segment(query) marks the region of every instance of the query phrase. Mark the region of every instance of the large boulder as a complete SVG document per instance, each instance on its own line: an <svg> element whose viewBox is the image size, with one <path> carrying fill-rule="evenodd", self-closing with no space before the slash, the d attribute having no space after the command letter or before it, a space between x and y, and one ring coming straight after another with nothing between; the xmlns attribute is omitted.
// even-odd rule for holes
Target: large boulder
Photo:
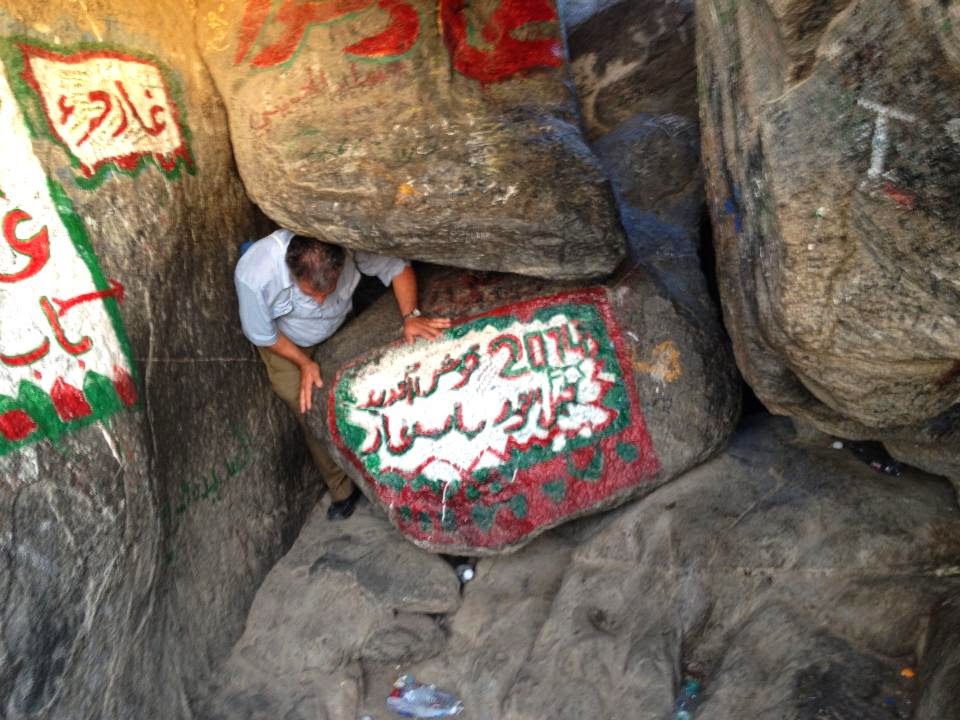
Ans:
<svg viewBox="0 0 960 720"><path fill-rule="evenodd" d="M568 48L583 120L588 136L592 139L605 134L636 115L676 115L695 121L698 115L696 91L694 0L621 0L605 1L561 0L558 5L566 30Z"/></svg>
<svg viewBox="0 0 960 720"><path fill-rule="evenodd" d="M4 551L0 571L0 620L5 632L0 657L0 715L7 718L71 718L89 720L143 717L188 718L198 678L226 654L239 634L256 585L293 538L316 486L300 472L302 453L293 437L281 442L293 424L267 388L257 359L238 330L231 279L237 241L259 232L257 214L244 195L225 134L226 115L184 23L189 4L165 0L145 5L107 0L90 5L9 1L0 12L0 124L4 134L0 176L0 531Z"/></svg>
<svg viewBox="0 0 960 720"><path fill-rule="evenodd" d="M244 637L221 674L210 717L242 720L383 717L392 682L404 672L455 693L465 704L462 720L574 720L622 717L656 720L671 716L684 675L699 677L703 687L697 718L830 718L953 717L956 706L960 521L948 483L912 470L901 480L878 474L843 452L798 445L787 421L762 416L736 432L728 450L649 495L614 512L575 521L548 532L515 553L476 561L476 576L456 595L456 575L442 561L396 540L386 520L363 505L337 532L317 518L264 584Z"/></svg>
<svg viewBox="0 0 960 720"><path fill-rule="evenodd" d="M430 550L483 555L517 548L550 527L579 516L603 510L650 491L711 455L723 445L739 415L739 384L718 320L711 309L698 313L674 299L657 277L637 267L604 286L586 289L518 276L440 271L425 278L420 301L425 312L457 318L456 326L432 342L382 344L398 335L400 325L393 298L386 296L320 347L318 355L330 392L308 418L317 435L326 438L348 472L409 539Z"/></svg>
<svg viewBox="0 0 960 720"><path fill-rule="evenodd" d="M567 86L563 47L555 8L550 0L487 0L465 3L460 0L369 0L301 5L288 0L274 7L259 0L228 4L203 0L201 46L227 105L236 160L250 197L276 222L302 233L328 238L343 245L475 269L506 271L560 278L583 278L610 273L623 255L623 239L605 177L579 132L574 100Z"/></svg>
<svg viewBox="0 0 960 720"><path fill-rule="evenodd" d="M960 28L956 4L873 0L734 2L699 1L697 17L704 156L724 311L741 372L767 407L848 439L881 439L899 458L960 479L960 244L960 208L954 200L960 190Z"/></svg>

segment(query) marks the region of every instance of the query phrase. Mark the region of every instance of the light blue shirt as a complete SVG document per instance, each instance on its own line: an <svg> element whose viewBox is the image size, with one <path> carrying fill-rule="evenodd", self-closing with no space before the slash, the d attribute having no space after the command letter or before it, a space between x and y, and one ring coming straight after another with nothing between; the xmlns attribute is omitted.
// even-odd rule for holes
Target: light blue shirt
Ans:
<svg viewBox="0 0 960 720"><path fill-rule="evenodd" d="M270 346L278 340L278 330L300 347L312 346L330 337L343 323L352 308L352 295L360 280L360 273L378 277L387 287L408 264L403 260L361 251L347 251L344 265L335 290L320 303L302 292L293 278L285 261L286 251L294 232L282 229L254 243L240 258L235 271L235 282L239 303L241 326L246 337L256 346Z"/></svg>

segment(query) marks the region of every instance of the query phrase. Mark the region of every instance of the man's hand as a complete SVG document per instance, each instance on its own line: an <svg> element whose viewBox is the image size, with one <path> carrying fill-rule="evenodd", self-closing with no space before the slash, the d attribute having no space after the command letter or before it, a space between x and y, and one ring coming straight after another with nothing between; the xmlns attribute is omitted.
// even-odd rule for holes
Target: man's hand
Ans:
<svg viewBox="0 0 960 720"><path fill-rule="evenodd" d="M418 337L430 340L439 336L442 330L451 327L451 322L449 318L431 318L420 316L418 317L410 317L405 320L403 326L403 335L406 342L411 344Z"/></svg>
<svg viewBox="0 0 960 720"><path fill-rule="evenodd" d="M323 388L323 382L318 363L311 361L300 366L300 410L302 414L311 409L312 405L312 395L314 387Z"/></svg>

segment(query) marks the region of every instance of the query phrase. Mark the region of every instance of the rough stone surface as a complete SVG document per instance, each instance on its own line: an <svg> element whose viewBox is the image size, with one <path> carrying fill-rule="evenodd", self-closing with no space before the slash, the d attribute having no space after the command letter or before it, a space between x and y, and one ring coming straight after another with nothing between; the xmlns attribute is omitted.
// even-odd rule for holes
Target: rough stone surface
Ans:
<svg viewBox="0 0 960 720"><path fill-rule="evenodd" d="M958 478L960 359L960 211L953 199L960 189L960 52L957 7L950 3L859 1L732 2L700 0L697 15L704 153L724 312L741 371L761 400L774 412L805 418L822 430L851 439L881 439L902 459Z"/></svg>
<svg viewBox="0 0 960 720"><path fill-rule="evenodd" d="M315 523L265 584L254 606L277 608L267 616L256 611L233 658L246 657L226 671L235 687L266 686L265 697L238 696L222 718L274 718L301 702L288 718L385 716L384 701L397 674L407 672L456 693L465 703L462 720L518 720L669 717L683 675L696 674L705 686L698 719L848 717L875 719L951 716L955 708L956 600L960 591L960 515L947 482L912 470L902 478L890 478L835 450L795 446L786 421L757 416L737 433L727 451L651 494L604 516L585 518L550 531L514 554L480 559L460 601L432 569L441 562L408 546L404 566L389 574L398 583L413 573L448 601L438 638L436 621L412 623L401 598L385 584L359 581L379 553L397 551L396 536L384 519L362 506L359 518L336 526L344 541L331 552L332 524ZM368 653L370 633L384 617L407 628L402 650ZM316 668L281 676L276 668ZM323 560L332 552L344 560L343 566ZM918 672L914 680L900 675L905 666ZM344 641L341 622L355 629ZM268 652L286 641L279 657Z"/></svg>
<svg viewBox="0 0 960 720"><path fill-rule="evenodd" d="M628 498L648 492L713 454L725 442L739 412L739 385L716 315L708 301L676 301L660 278L638 267L588 295L536 300L578 288L515 276L439 271L423 278L420 306L428 313L455 317L458 325L432 344L381 346L399 330L394 300L387 295L322 346L317 357L329 385L329 396L318 401L309 419L317 436L329 438L327 418L337 429L337 444L330 447L368 496L387 507L390 518L412 541L432 550L480 555L515 548L555 524L619 504ZM615 383L598 396L584 379L593 374L577 349L560 358L554 348L580 332L543 333L548 368L512 375L540 362L537 344L526 335L541 327L540 308L554 312L572 297L579 327L590 327L605 364L603 374ZM583 419L594 396L615 407L614 427L629 413L631 426L613 433ZM509 343L497 333L514 334L519 343L516 365L508 365ZM467 333L479 325L494 333L488 337ZM483 452L461 438L480 437ZM447 368L435 384L433 366ZM516 415L517 420L503 421L502 408ZM571 356L577 380L567 376ZM487 408L491 393L497 393L496 407ZM550 315L544 327L557 324L559 316ZM543 386L528 386L532 378L542 378ZM369 413L372 424L355 418ZM596 437L579 435L585 426ZM586 315L603 320L596 326ZM473 354L463 349L477 343Z"/></svg>
<svg viewBox="0 0 960 720"><path fill-rule="evenodd" d="M261 718L300 720L352 718L364 694L367 672L372 666L380 669L435 656L447 642L442 618L455 612L460 603L459 584L453 569L439 558L398 540L394 530L367 505L362 505L346 523L328 523L322 511L314 512L291 551L275 566L261 588L247 620L247 629L213 684L209 706L202 713L211 720L241 720Z"/></svg>
<svg viewBox="0 0 960 720"><path fill-rule="evenodd" d="M232 165L224 111L195 47L182 2L33 3L10 0L0 11L0 112L4 136L0 175L0 486L0 626L0 716L11 718L98 720L189 717L199 678L226 655L241 631L253 592L274 560L289 546L317 484L300 475L302 452L290 430L292 424L266 387L258 361L238 330L231 276L238 241L258 232L258 220Z"/></svg>
<svg viewBox="0 0 960 720"><path fill-rule="evenodd" d="M617 2L582 2L567 0L558 4L567 30L567 42L584 124L590 138L601 136L638 114L657 115L678 115L695 121L697 117L694 15L694 0L621 0Z"/></svg>
<svg viewBox="0 0 960 720"><path fill-rule="evenodd" d="M593 277L611 272L623 255L623 239L606 179L579 132L573 99L565 83L566 70L557 12L549 0L486 0L479 2L408 0L376 3L370 0L300 7L291 1L272 7L256 0L227 4L206 0L199 5L208 25L224 28L202 47L229 110L231 139L248 194L269 216L286 227L353 247L464 267L563 278Z"/></svg>

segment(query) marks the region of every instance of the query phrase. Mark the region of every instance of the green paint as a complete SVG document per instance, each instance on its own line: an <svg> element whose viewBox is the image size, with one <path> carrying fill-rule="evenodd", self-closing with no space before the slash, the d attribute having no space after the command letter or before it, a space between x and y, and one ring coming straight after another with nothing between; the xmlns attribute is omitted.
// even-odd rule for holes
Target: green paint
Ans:
<svg viewBox="0 0 960 720"><path fill-rule="evenodd" d="M79 52L107 50L124 54L134 59L152 64L159 72L169 93L171 102L177 109L177 122L190 163L179 156L172 170L164 170L150 153L141 156L136 166L129 170L121 168L112 163L103 164L92 176L74 175L74 181L80 188L91 189L99 187L112 172L135 177L149 164L153 165L170 180L178 180L184 171L191 175L195 174L195 162L191 148L192 139L187 120L186 106L180 85L173 73L155 56L139 51L131 51L112 43L96 43L84 42L67 45L50 44L23 36L13 36L0 41L0 56L7 68L12 90L20 105L30 136L36 139L45 136L61 147L66 152L72 167L79 170L83 164L71 151L68 145L58 138L49 125L42 100L24 78L26 66L23 56L16 44L21 43L66 56Z"/></svg>
<svg viewBox="0 0 960 720"><path fill-rule="evenodd" d="M566 494L566 481L563 479L558 479L543 484L542 488L544 493L548 498L557 503L562 502Z"/></svg>
<svg viewBox="0 0 960 720"><path fill-rule="evenodd" d="M400 506L399 511L398 509L399 514L404 521L407 522L411 521L413 516L413 511L409 506L403 505L405 506Z"/></svg>
<svg viewBox="0 0 960 720"><path fill-rule="evenodd" d="M245 427L238 425L230 429L235 441L233 451L217 460L197 474L181 482L169 501L160 508L160 518L165 527L169 527L168 540L171 546L164 557L167 562L172 562L177 555L171 545L175 543L181 522L181 518L190 508L199 503L208 502L215 504L221 499L225 485L233 478L239 475L251 466L256 455L261 453L262 449L257 446L249 430Z"/></svg>
<svg viewBox="0 0 960 720"><path fill-rule="evenodd" d="M566 460L567 468L572 477L589 482L596 481L602 478L603 464L603 455L598 447L594 453L592 458L586 468L581 469L576 466L573 461L572 455L567 455Z"/></svg>
<svg viewBox="0 0 960 720"><path fill-rule="evenodd" d="M579 327L581 338L577 346L585 350L587 335L591 336L597 347L597 355L605 372L618 379L607 391L602 401L604 407L613 411L613 420L604 430L589 437L576 436L568 439L561 453L566 456L567 464L575 478L590 481L598 480L602 474L603 458L597 451L587 468L579 470L572 466L570 455L573 451L596 445L600 439L621 433L631 422L629 398L624 379L625 375L617 357L614 345L599 311L594 305L571 302L541 308L533 313L533 320L549 326L552 321L562 316ZM499 468L481 468L474 471L466 492L468 500L476 501L484 494L473 485L489 485L489 492L495 494L502 491L503 483L495 480L544 463L559 454L549 446L535 445L523 451L514 450ZM346 446L360 458L369 472L376 478L379 467L373 453L361 455L358 451L365 439L365 431L349 422L342 408L357 404L350 388L360 369L359 365L345 372L333 393L337 411L335 417L337 429ZM500 331L514 329L518 323L514 315L482 317L444 332L445 337L461 339L474 330L494 329ZM419 475L410 484L415 491L428 487L439 496L442 491L442 483ZM544 491L558 503L566 494L565 485L544 485ZM395 481L383 478L383 482L398 492ZM533 372L549 372L550 368L542 368ZM564 412L562 403L557 409L558 414Z"/></svg>
<svg viewBox="0 0 960 720"><path fill-rule="evenodd" d="M445 513L442 513L441 522L441 526L444 531L451 532L456 531L457 525L455 514L452 510L448 509Z"/></svg>
<svg viewBox="0 0 960 720"><path fill-rule="evenodd" d="M404 60L410 58L419 46L422 34L422 29L425 25L424 11L421 8L415 7L419 17L419 26L421 30L418 34L414 44L404 53L397 55L378 57L374 57L355 55L345 51L344 54L349 60L370 64L386 64Z"/></svg>
<svg viewBox="0 0 960 720"><path fill-rule="evenodd" d="M422 532L427 533L432 532L433 528L433 522L430 517L428 513L420 511L419 516L419 521Z"/></svg>
<svg viewBox="0 0 960 720"><path fill-rule="evenodd" d="M514 515L519 521L526 517L528 509L527 500L525 495L520 494L505 502Z"/></svg>
<svg viewBox="0 0 960 720"><path fill-rule="evenodd" d="M616 446L616 451L618 455L624 462L633 463L639 457L639 451L634 444L625 442L618 442Z"/></svg>
<svg viewBox="0 0 960 720"><path fill-rule="evenodd" d="M401 475L394 473L386 473L378 478L380 483L389 487L396 492L400 492L406 484L406 480Z"/></svg>
<svg viewBox="0 0 960 720"><path fill-rule="evenodd" d="M471 510L471 516L474 523L478 528L485 532L489 532L493 524L497 510L497 506L489 507L481 505L474 505Z"/></svg>
<svg viewBox="0 0 960 720"><path fill-rule="evenodd" d="M940 31L943 33L948 33L952 32L953 28L953 24L951 18L945 18L940 26Z"/></svg>
<svg viewBox="0 0 960 720"><path fill-rule="evenodd" d="M302 37L298 46L291 55L290 59L284 62L264 68L252 68L256 71L260 71L269 70L277 68L288 69L293 65L307 43L308 37L315 26L331 26L359 18L370 11L373 5L362 10L349 13L325 22L319 22L309 23L303 31ZM267 26L271 24L273 18L268 17L262 27L256 43L250 48L252 50L256 49L260 37Z"/></svg>

